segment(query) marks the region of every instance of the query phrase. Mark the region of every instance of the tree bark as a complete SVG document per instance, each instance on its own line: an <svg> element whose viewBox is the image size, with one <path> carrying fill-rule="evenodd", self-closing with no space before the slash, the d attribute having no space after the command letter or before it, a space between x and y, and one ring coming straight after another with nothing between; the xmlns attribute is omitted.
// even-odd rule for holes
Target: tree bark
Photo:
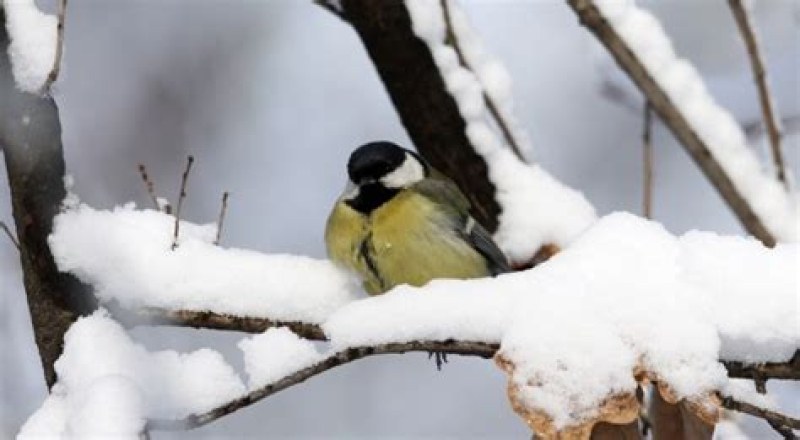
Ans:
<svg viewBox="0 0 800 440"><path fill-rule="evenodd" d="M443 79L426 44L413 33L410 16L402 0L343 0L342 5L345 18L357 31L385 86L405 128L420 154L437 169L453 179L472 204L472 215L485 227L492 232L496 230L500 208L495 199L495 188L488 178L487 165L481 156L476 153L466 135L466 123L459 112L456 102L447 90Z"/></svg>
<svg viewBox="0 0 800 440"><path fill-rule="evenodd" d="M57 108L51 96L42 97L21 91L16 87L7 50L10 39L6 31L4 9L0 8L0 146L3 150L11 194L12 208L20 250L20 259L24 277L24 283L35 336L48 388L55 383L56 376L53 364L61 354L64 333L81 312L87 312L97 307L87 288L70 275L59 273L47 243L47 238L52 229L53 219L66 195L64 183L65 167L61 142L61 130Z"/></svg>

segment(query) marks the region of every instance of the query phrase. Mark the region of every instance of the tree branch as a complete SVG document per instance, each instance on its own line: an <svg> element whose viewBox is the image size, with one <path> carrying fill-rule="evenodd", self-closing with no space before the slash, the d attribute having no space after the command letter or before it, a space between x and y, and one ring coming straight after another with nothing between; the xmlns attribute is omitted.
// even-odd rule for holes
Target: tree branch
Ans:
<svg viewBox="0 0 800 440"><path fill-rule="evenodd" d="M311 366L289 375L275 382L259 388L243 396L202 414L193 415L181 420L152 420L148 422L149 429L179 430L196 428L207 424L290 387L299 384L312 377L339 366L374 355L391 354L398 354L410 352L437 352L451 354L473 355L485 358L491 358L496 350L496 346L478 342L450 341L416 341L405 343L397 343L366 347L349 348L335 353L321 361Z"/></svg>
<svg viewBox="0 0 800 440"><path fill-rule="evenodd" d="M790 360L786 362L780 362L757 364L748 364L736 361L731 361L725 362L729 377L737 378L752 379L757 377L761 380L773 379L792 380L800 380L800 350L798 350Z"/></svg>
<svg viewBox="0 0 800 440"><path fill-rule="evenodd" d="M47 92L58 77L60 70L63 51L64 37L64 30L67 0L58 0L57 25L57 35L56 50L52 67L41 89L42 94L43 93Z"/></svg>
<svg viewBox="0 0 800 440"><path fill-rule="evenodd" d="M496 123L508 145L517 157L524 162L525 160L518 143L511 131L507 123L502 116L493 98L489 95L485 87L482 91L483 100L492 117ZM451 0L440 0L446 27L446 41L454 50L461 66L474 73L474 70L466 58L464 54L455 31L452 24L449 2Z"/></svg>
<svg viewBox="0 0 800 440"><path fill-rule="evenodd" d="M10 41L5 24L5 9L0 8L0 104L0 144L3 148L11 195L12 207L18 240L26 294L35 336L47 384L52 386L57 378L53 365L61 353L64 333L78 315L93 310L96 304L88 288L71 275L59 273L46 240L52 229L53 219L67 193L64 184L65 168L61 140L61 130L57 106L54 99L20 91L16 86L7 49Z"/></svg>
<svg viewBox="0 0 800 440"><path fill-rule="evenodd" d="M476 153L466 135L466 123L461 115L454 99L448 92L443 79L426 44L413 33L410 16L402 0L341 0L344 16L359 35L387 90L405 128L420 154L436 168L452 179L469 199L472 205L472 216L490 231L496 230L500 208L495 198L495 188L489 179L487 165L481 156Z"/></svg>
<svg viewBox="0 0 800 440"><path fill-rule="evenodd" d="M774 246L776 240L753 210L746 199L741 195L726 172L714 158L708 146L697 134L663 89L657 83L631 49L606 20L591 0L567 0L582 24L590 30L606 48L618 64L628 75L644 95L664 123L672 132L734 212L747 231L768 246Z"/></svg>
<svg viewBox="0 0 800 440"><path fill-rule="evenodd" d="M728 0L732 12L738 28L746 47L758 93L763 116L769 139L777 178L788 191L790 189L781 145L781 135L773 99L767 83L765 65L762 58L750 17L741 0Z"/></svg>
<svg viewBox="0 0 800 440"><path fill-rule="evenodd" d="M643 214L646 219L652 219L653 171L653 152L651 130L652 132L652 111L649 102L645 102L643 114L643 132L642 136L643 144Z"/></svg>
<svg viewBox="0 0 800 440"><path fill-rule="evenodd" d="M166 325L180 327L202 328L218 330L226 330L250 333L261 333L271 328L280 327L286 327L303 338L313 340L328 340L320 325L296 321L284 321L255 317L237 316L226 314L220 314L208 311L178 310L174 311L150 307L135 311L127 311L117 307L112 307L112 314L126 326L149 325Z"/></svg>
<svg viewBox="0 0 800 440"><path fill-rule="evenodd" d="M731 410L748 414L765 420L772 424L783 427L787 427L793 429L800 429L800 420L796 419L774 411L756 406L746 402L736 400L732 397L728 396L721 396L721 405L725 408Z"/></svg>

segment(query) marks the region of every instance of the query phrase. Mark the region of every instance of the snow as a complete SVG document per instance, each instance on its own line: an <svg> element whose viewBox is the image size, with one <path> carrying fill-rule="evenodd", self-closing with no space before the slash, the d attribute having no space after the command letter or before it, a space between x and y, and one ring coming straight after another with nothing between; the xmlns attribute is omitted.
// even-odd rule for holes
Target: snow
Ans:
<svg viewBox="0 0 800 440"><path fill-rule="evenodd" d="M95 285L102 299L115 299L130 307L149 305L182 308L202 308L221 313L245 314L320 323L331 343L324 353L286 329L273 329L240 341L249 389L263 387L349 347L446 339L500 344L499 356L513 365L510 380L519 390L518 399L530 408L545 412L559 429L591 420L609 397L628 394L635 389L634 371L642 371L666 385L677 398L697 399L733 387L720 360L753 362L786 361L800 346L800 291L795 271L800 257L800 243L785 243L769 249L754 239L696 232L675 237L657 223L626 213L614 213L597 221L556 256L533 269L475 280L435 280L422 287L400 286L382 295L353 301L350 276L334 269L330 263L293 256L275 256L213 246L214 227L184 223L179 248L170 251L172 217L156 211L134 209L133 205L102 212L81 204L58 215L50 242L59 267ZM205 349L186 355L171 351L148 353L132 342L117 324L100 312L75 324L67 334L65 355L55 364L61 382L39 412L33 416L23 432L38 433L46 421L58 432L72 432L77 419L110 392L131 396L119 404L131 418L100 426L79 425L96 433L116 427L133 430L144 417L175 418L202 411L245 391L244 385L217 352ZM110 407L109 421L120 414Z"/></svg>
<svg viewBox="0 0 800 440"><path fill-rule="evenodd" d="M472 70L460 65L456 51L445 43L446 27L441 2L421 0L406 0L406 6L410 14L414 33L427 44L449 92L453 97L466 124L466 134L478 154L482 155L488 166L489 178L496 187L496 198L502 209L495 241L513 263L523 264L528 262L544 244L553 244L564 247L597 219L594 209L582 194L560 183L539 166L525 164L504 146L492 124L483 96L484 91L489 95L523 151L530 151L528 138L514 117L510 76L500 62L486 52L476 33L472 31L465 13L453 2L448 2L452 26L467 63Z"/></svg>
<svg viewBox="0 0 800 440"><path fill-rule="evenodd" d="M291 255L265 254L247 250L220 247L213 244L216 233L216 227L181 221L179 247L171 251L174 217L154 210L137 210L133 204L109 210L97 210L85 205L76 205L57 216L49 242L59 270L71 272L95 288L95 294L104 302L115 300L125 307L157 307L174 310L212 310L216 312L281 320L320 323L335 310L353 299L359 289L352 275L343 271L329 261Z"/></svg>
<svg viewBox="0 0 800 440"><path fill-rule="evenodd" d="M797 194L787 193L779 182L771 176L770 172L761 166L754 150L747 145L745 134L730 113L716 103L695 68L686 60L678 57L660 23L652 14L638 7L632 1L598 0L594 3L610 24L641 61L650 74L675 105L695 132L708 147L712 155L731 179L735 188L747 201L757 216L778 241L797 241L800 237L800 200Z"/></svg>
<svg viewBox="0 0 800 440"><path fill-rule="evenodd" d="M3 0L6 16L6 28L11 40L8 50L12 64L12 71L17 85L21 90L32 93L39 93L54 65L57 42L57 18L53 15L43 13L38 9L33 0Z"/></svg>
<svg viewBox="0 0 800 440"><path fill-rule="evenodd" d="M269 328L265 333L244 339L238 344L244 355L245 368L249 378L248 388L253 389L258 388L277 381L290 374L308 367L323 359L322 354L317 350L312 342L301 338L287 328Z"/></svg>
<svg viewBox="0 0 800 440"><path fill-rule="evenodd" d="M384 343L451 339L501 343L500 354L516 366L512 381L521 387L524 402L547 413L561 427L590 419L606 397L634 390L633 372L638 366L669 385L678 398L695 398L724 387L728 379L719 358L755 362L786 361L800 345L800 300L794 268L800 258L798 244L785 244L769 250L755 240L694 232L675 238L660 225L623 212L603 217L569 247L537 268L492 278L465 281L436 280L421 288L401 286L383 295L351 303L332 315L323 326L335 349Z"/></svg>
<svg viewBox="0 0 800 440"><path fill-rule="evenodd" d="M44 435L55 438L78 437L104 437L137 438L147 418L177 418L208 410L244 393L245 388L238 376L217 351L203 349L190 353L178 353L174 351L149 352L131 340L122 327L101 310L75 322L66 334L64 352L55 364L58 380L44 404L21 429L20 438L37 438Z"/></svg>

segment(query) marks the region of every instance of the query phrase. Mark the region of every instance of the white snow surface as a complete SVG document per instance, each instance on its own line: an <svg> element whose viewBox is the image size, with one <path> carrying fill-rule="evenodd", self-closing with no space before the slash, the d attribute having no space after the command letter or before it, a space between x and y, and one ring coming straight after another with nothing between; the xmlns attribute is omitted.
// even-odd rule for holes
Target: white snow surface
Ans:
<svg viewBox="0 0 800 440"><path fill-rule="evenodd" d="M133 308L149 306L175 310L212 310L216 312L281 320L320 323L335 310L353 299L359 288L354 278L329 261L294 255L264 254L248 250L225 248L212 244L216 234L215 225L199 225L181 221L179 247L171 251L174 217L154 210L137 210L133 204L108 210L97 210L85 205L74 206L57 216L49 242L59 269L71 272L94 287L96 295L103 301L117 300L122 306Z"/></svg>
<svg viewBox="0 0 800 440"><path fill-rule="evenodd" d="M42 13L38 8L33 0L2 0L6 15L6 28L11 40L8 50L12 65L12 71L17 85L21 90L32 93L38 93L44 84L54 64L57 44L57 18L53 15Z"/></svg>
<svg viewBox="0 0 800 440"><path fill-rule="evenodd" d="M191 353L178 353L174 351L147 352L143 347L133 342L121 326L101 310L88 317L81 318L72 325L66 334L64 352L55 365L59 380L40 409L30 417L20 432L19 438L38 438L45 436L52 438L137 438L147 418L181 418L193 413L206 411L244 393L245 388L238 376L217 351L201 349Z"/></svg>
<svg viewBox="0 0 800 440"><path fill-rule="evenodd" d="M500 62L486 52L477 34L472 31L466 15L455 2L448 2L452 25L463 54L474 73L460 64L455 50L445 43L446 27L443 9L439 1L406 0L406 6L410 14L414 33L427 44L448 90L455 100L467 126L466 133L472 145L487 163L490 179L496 188L496 198L502 209L494 238L498 245L513 263L527 263L542 245L553 243L563 248L597 219L594 209L581 193L560 183L539 166L525 164L505 146L490 122L491 118L483 98L484 91L496 102L499 111L524 151L530 150L527 136L514 118L510 76Z"/></svg>
<svg viewBox="0 0 800 440"><path fill-rule="evenodd" d="M634 391L633 369L639 365L656 374L684 398L723 388L728 380L719 359L758 362L787 360L800 346L800 300L796 270L800 253L798 244L784 244L769 250L753 239L695 232L677 238L660 225L626 213L616 213L602 218L568 248L534 269L493 278L463 281L438 279L421 288L401 286L383 295L351 303L334 314L323 326L334 348L419 340L457 340L501 342L501 354L518 366L512 379L521 387L526 404L549 413L560 427L592 417L599 404L610 395Z"/></svg>
<svg viewBox="0 0 800 440"><path fill-rule="evenodd" d="M331 344L324 354L286 329L273 329L240 342L251 389L266 385L348 347L426 340L454 340L500 343L500 353L516 366L512 377L526 405L547 412L561 428L593 417L600 403L612 395L634 391L633 369L642 367L670 385L679 397L691 397L732 386L719 359L751 362L786 361L800 346L800 293L796 271L800 258L800 243L784 243L770 250L754 239L696 232L674 237L659 224L625 213L614 213L597 221L560 253L536 268L491 278L468 280L435 280L422 287L400 286L380 296L351 301L350 278L324 261L223 249L209 244L214 228L183 222L180 246L171 252L172 217L151 210L137 211L131 206L101 212L80 204L57 217L51 245L60 267L95 285L103 299L115 298L131 306L157 305L181 308L199 307L221 313L263 314L274 319L295 319L321 323ZM220 397L220 382L229 397L245 390L217 353L205 349L187 356L168 351L150 355L130 341L118 325L101 314L79 321L68 334L66 355L56 363L63 381L25 430L32 433L43 426L35 420L64 420L62 432L76 416L75 390L97 390L98 395L119 389L128 394L129 382L140 385L141 414L176 418L190 410L182 397L195 391L211 393L190 402L205 408ZM153 383L152 376L181 379L154 390L177 388L167 399L153 398L151 387L141 386L143 376ZM68 372L94 362L93 374L75 379ZM96 387L93 379L116 375L127 379ZM301 261L294 273L284 267L287 261ZM97 364L93 359L109 352L111 360ZM138 418L115 424L136 426ZM128 405L136 415L135 398Z"/></svg>
<svg viewBox="0 0 800 440"><path fill-rule="evenodd" d="M251 390L274 382L294 372L308 367L324 358L311 341L301 338L286 327L270 328L264 333L241 340L238 345L244 355L245 369L249 377L248 385Z"/></svg>
<svg viewBox="0 0 800 440"><path fill-rule="evenodd" d="M743 196L766 227L779 241L797 241L800 237L800 198L797 193L787 193L779 182L760 163L753 149L748 146L745 134L728 111L716 103L693 65L676 54L670 40L657 18L652 14L637 6L633 0L596 0L595 4L605 18L641 61L654 79L658 83L701 139L705 142L714 158L726 172L738 192Z"/></svg>

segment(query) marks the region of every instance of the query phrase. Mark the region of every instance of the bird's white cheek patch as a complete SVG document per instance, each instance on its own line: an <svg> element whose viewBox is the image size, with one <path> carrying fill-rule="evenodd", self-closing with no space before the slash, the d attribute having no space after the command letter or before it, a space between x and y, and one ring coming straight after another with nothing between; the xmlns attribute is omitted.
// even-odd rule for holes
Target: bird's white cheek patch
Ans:
<svg viewBox="0 0 800 440"><path fill-rule="evenodd" d="M346 200L353 200L359 196L360 191L359 187L352 182L348 178L345 188L342 193L342 198Z"/></svg>
<svg viewBox="0 0 800 440"><path fill-rule="evenodd" d="M381 178L380 181L388 188L401 188L409 186L424 179L425 177L425 172L421 163L411 155L406 153L405 158L401 166Z"/></svg>

